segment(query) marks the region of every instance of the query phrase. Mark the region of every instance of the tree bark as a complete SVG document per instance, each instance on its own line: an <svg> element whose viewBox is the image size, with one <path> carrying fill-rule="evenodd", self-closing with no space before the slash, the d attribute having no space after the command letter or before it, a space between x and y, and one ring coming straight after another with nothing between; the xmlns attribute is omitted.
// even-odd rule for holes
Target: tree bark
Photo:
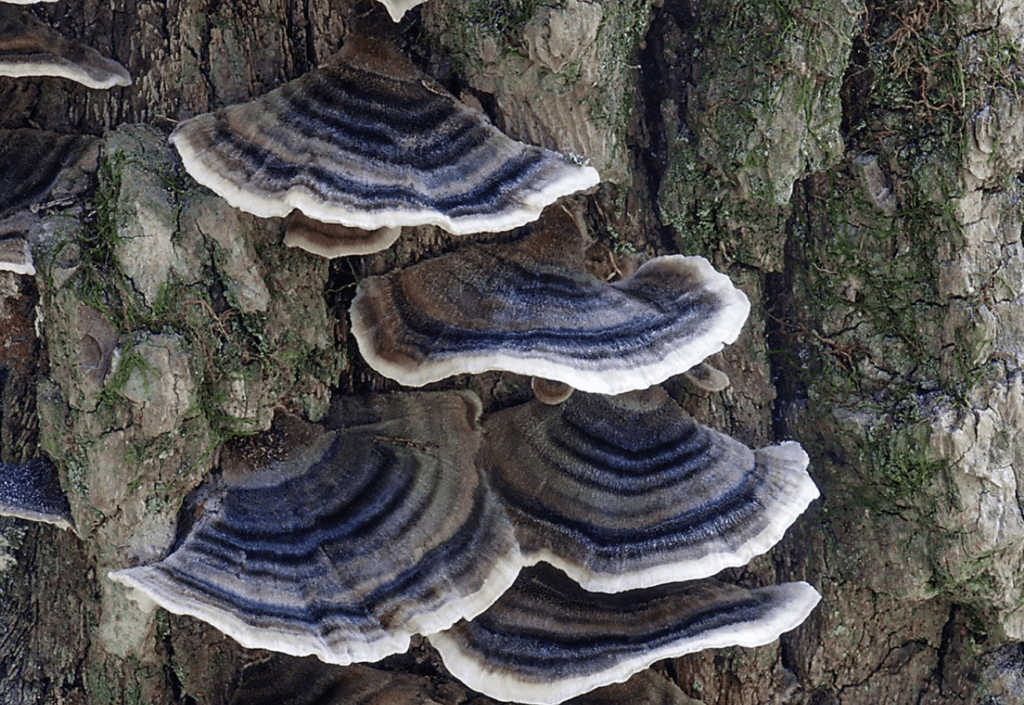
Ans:
<svg viewBox="0 0 1024 705"><path fill-rule="evenodd" d="M202 622L161 612L147 616L105 577L107 571L157 557L169 546L180 502L214 465L220 442L265 427L277 408L321 416L331 394L396 389L359 360L345 315L359 278L419 260L466 241L428 227L409 229L390 252L328 263L280 247L280 222L242 215L190 180L165 138L177 120L260 95L324 62L352 31L386 37L453 92L478 103L513 137L590 158L607 182L592 195L569 200L589 230L588 267L612 278L654 254L704 254L749 294L753 313L739 341L711 360L732 379L724 392L702 392L679 377L665 386L696 418L755 446L793 437L807 448L822 497L770 553L727 575L748 585L807 579L824 600L804 625L768 647L702 653L658 664L643 686L650 702L857 704L1010 702L1019 691L1024 520L1018 491L1024 477L1024 270L1022 262L1024 139L1017 44L1024 33L1024 8L1015 2L801 2L581 0L432 0L396 25L371 1L61 1L31 9L62 32L119 60L135 78L132 86L98 93L57 79L0 79L0 128L30 127L104 137L98 158L76 166L75 196L5 223L33 241L39 275L0 278L0 461L15 462L47 453L59 464L78 534L0 518L0 702L11 703L351 702L344 693L385 688L393 701L490 702L452 681L425 642L370 669L345 669L243 649ZM492 373L451 383L471 386L491 408L527 397L524 378Z"/></svg>

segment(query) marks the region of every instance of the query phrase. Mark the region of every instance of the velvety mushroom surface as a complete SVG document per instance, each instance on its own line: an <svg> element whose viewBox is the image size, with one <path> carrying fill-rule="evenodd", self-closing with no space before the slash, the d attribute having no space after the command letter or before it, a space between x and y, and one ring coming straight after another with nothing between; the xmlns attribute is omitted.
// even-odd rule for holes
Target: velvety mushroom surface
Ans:
<svg viewBox="0 0 1024 705"><path fill-rule="evenodd" d="M687 370L737 338L750 310L747 297L702 257L662 256L644 263L632 277L610 285L589 274L584 267L582 240L568 215L556 213L543 219L530 235L515 243L470 246L439 258L363 280L351 308L352 330L363 356L373 369L405 385L419 386L458 374L502 370L546 378L585 391L614 394L648 387Z"/></svg>
<svg viewBox="0 0 1024 705"><path fill-rule="evenodd" d="M94 49L67 39L23 9L0 3L0 75L13 77L50 76L67 78L91 88L104 89L131 84L130 74L119 63L104 57Z"/></svg>
<svg viewBox="0 0 1024 705"><path fill-rule="evenodd" d="M739 566L771 548L819 493L807 472L808 456L795 441L754 451L728 436L695 422L659 386L612 397L578 392L557 407L535 402L495 413L485 420L485 439L479 463L505 505L516 531L525 560L552 562L589 590L612 592L712 576L727 567Z"/></svg>
<svg viewBox="0 0 1024 705"><path fill-rule="evenodd" d="M798 582L750 590L712 580L675 584L616 594L589 593L556 569L542 565L524 570L511 589L486 612L470 622L462 621L448 631L428 637L453 675L473 689L499 700L542 704L557 703L604 685L619 682L657 661L711 648L764 645L801 624L821 598L809 584Z"/></svg>
<svg viewBox="0 0 1024 705"><path fill-rule="evenodd" d="M30 205L44 198L62 171L80 159L87 150L97 142L96 138L91 136L62 134L26 128L10 130L0 129L0 217L20 207Z"/></svg>
<svg viewBox="0 0 1024 705"><path fill-rule="evenodd" d="M201 513L178 547L159 563L113 572L110 578L141 591L170 611L203 619L249 648L265 648L297 656L314 655L329 663L372 661L407 650L411 634L435 632L481 612L509 587L521 565L511 526L479 477L472 460L479 444L479 400L469 393L382 396L367 402L349 400L331 419L336 432L289 417L276 419L273 431L224 451L222 486L204 499Z"/></svg>
<svg viewBox="0 0 1024 705"><path fill-rule="evenodd" d="M564 195L597 185L599 178L594 169L574 164L562 155L510 139L490 124L483 114L464 105L423 74L390 45L351 36L334 60L250 103L232 106L182 122L170 136L190 174L236 207L262 217L284 216L296 209L317 220L365 229L433 224L456 234L509 230L536 219L544 207Z"/></svg>
<svg viewBox="0 0 1024 705"><path fill-rule="evenodd" d="M371 254L389 248L401 235L401 227L383 227L370 231L346 226L334 223L323 223L304 216L300 211L294 211L290 217L285 232L284 245L291 247L296 247L328 259L346 256Z"/></svg>
<svg viewBox="0 0 1024 705"><path fill-rule="evenodd" d="M56 468L53 463L45 459L37 459L23 463L0 463L0 515L53 524L63 529L73 528L74 524L66 495L60 485Z"/></svg>

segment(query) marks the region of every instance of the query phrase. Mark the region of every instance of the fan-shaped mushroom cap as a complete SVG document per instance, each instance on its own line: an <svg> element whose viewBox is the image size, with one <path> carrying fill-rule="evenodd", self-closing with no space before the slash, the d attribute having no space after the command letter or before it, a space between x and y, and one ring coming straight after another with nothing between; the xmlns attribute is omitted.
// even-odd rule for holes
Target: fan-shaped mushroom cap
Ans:
<svg viewBox="0 0 1024 705"><path fill-rule="evenodd" d="M236 207L262 217L285 216L295 208L314 219L368 230L431 223L456 234L509 230L536 219L544 207L564 195L597 185L599 178L595 169L576 165L557 153L513 141L491 125L483 114L460 103L388 45L350 37L336 59L250 103L232 106L182 122L170 136L190 174Z"/></svg>
<svg viewBox="0 0 1024 705"><path fill-rule="evenodd" d="M588 590L612 592L712 576L727 567L740 566L772 547L819 492L806 471L808 456L795 441L754 451L728 436L696 423L659 387L614 397L578 392L557 408L534 402L493 414L485 420L485 439L478 463L505 504L527 562L543 560L558 566Z"/></svg>
<svg viewBox="0 0 1024 705"><path fill-rule="evenodd" d="M515 583L492 607L471 622L462 621L448 631L428 637L451 673L471 688L496 699L529 703L557 703L606 684L619 682L659 660L711 648L764 645L801 624L821 598L808 583L798 582L750 590L710 580L662 586L617 594L589 593L553 568L543 565L525 569Z"/></svg>
<svg viewBox="0 0 1024 705"><path fill-rule="evenodd" d="M43 458L22 463L0 463L0 515L53 524L62 529L71 529L74 525L67 498L60 485L55 465Z"/></svg>
<svg viewBox="0 0 1024 705"><path fill-rule="evenodd" d="M67 78L91 88L104 89L131 84L130 74L118 63L104 57L97 51L79 43L68 40L23 9L0 4L0 75L14 77L43 76L55 76Z"/></svg>
<svg viewBox="0 0 1024 705"><path fill-rule="evenodd" d="M9 238L0 240L0 271L10 271L16 274L35 275L32 255L27 241L23 238Z"/></svg>
<svg viewBox="0 0 1024 705"><path fill-rule="evenodd" d="M395 23L400 22L406 12L417 6L427 1L425 0L379 0L379 2L385 6L391 18Z"/></svg>
<svg viewBox="0 0 1024 705"><path fill-rule="evenodd" d="M180 545L159 563L110 573L112 579L142 591L167 610L203 619L249 648L265 648L298 656L313 654L330 663L372 661L407 649L412 634L435 632L485 609L511 584L521 564L511 527L479 477L472 460L478 444L479 400L467 392L430 395L404 395L346 404L346 411L334 418L335 432L288 418L276 421L272 433L225 452L223 488L205 500L205 507Z"/></svg>
<svg viewBox="0 0 1024 705"><path fill-rule="evenodd" d="M40 200L47 194L62 171L76 162L84 162L87 156L86 151L97 142L95 137L80 135L69 135L25 128L12 130L0 130L0 216Z"/></svg>
<svg viewBox="0 0 1024 705"><path fill-rule="evenodd" d="M471 246L442 257L364 280L351 308L352 329L364 359L378 372L408 386L419 386L458 374L502 370L560 381L580 390L610 394L645 388L685 371L736 338L750 310L747 297L702 257L666 256L647 261L631 278L608 285L585 272L581 243L571 219L556 214L523 240L512 244Z"/></svg>
<svg viewBox="0 0 1024 705"><path fill-rule="evenodd" d="M324 223L308 218L298 211L293 211L286 228L284 242L286 246L300 248L308 252L327 258L371 254L388 248L401 236L401 227L384 227L369 231L333 223Z"/></svg>

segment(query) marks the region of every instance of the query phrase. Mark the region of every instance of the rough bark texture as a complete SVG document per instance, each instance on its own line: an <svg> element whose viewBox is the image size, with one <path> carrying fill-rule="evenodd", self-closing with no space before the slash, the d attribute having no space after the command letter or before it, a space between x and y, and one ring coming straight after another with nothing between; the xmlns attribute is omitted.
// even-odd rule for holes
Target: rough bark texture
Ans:
<svg viewBox="0 0 1024 705"><path fill-rule="evenodd" d="M214 465L220 442L267 426L276 407L319 418L331 393L395 388L363 365L347 332L346 310L357 279L455 247L459 240L432 228L411 229L385 254L327 262L280 246L281 224L238 213L186 176L165 138L177 119L259 95L313 67L337 49L350 29L388 36L449 88L479 102L501 127L517 138L589 157L608 182L592 195L571 200L590 230L589 264L601 276L618 277L652 254L703 254L744 288L754 306L741 340L711 361L733 381L722 393L702 392L680 378L666 386L699 419L754 445L794 437L808 449L822 497L772 552L731 575L749 585L805 578L824 594L807 624L768 647L698 654L656 666L662 676L627 691L651 701L712 704L1013 703L1024 700L1024 511L1024 243L1024 119L1018 45L1024 36L1024 6L1010 0L800 1L576 0L431 0L394 28L376 4L323 0L61 2L33 9L64 33L116 57L136 79L132 87L95 93L58 79L0 79L0 125L103 135L101 152L54 189L63 196L3 226L28 235L36 253L37 278L0 274L0 460L16 461L46 452L58 462L79 534L0 519L0 701L7 703L213 703L258 701L254 683L303 683L301 702L340 702L378 677L394 702L488 703L450 680L427 645L383 662L374 676L246 650L188 617L142 613L106 575L109 570L158 557L170 544L181 499ZM449 383L474 388L491 408L528 396L528 379L490 373Z"/></svg>

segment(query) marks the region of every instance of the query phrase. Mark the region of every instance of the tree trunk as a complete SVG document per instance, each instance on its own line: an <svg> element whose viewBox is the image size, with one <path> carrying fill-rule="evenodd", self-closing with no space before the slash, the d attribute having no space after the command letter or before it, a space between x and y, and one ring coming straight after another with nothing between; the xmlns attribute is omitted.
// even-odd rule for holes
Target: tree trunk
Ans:
<svg viewBox="0 0 1024 705"><path fill-rule="evenodd" d="M281 222L241 214L191 180L165 138L177 120L263 94L326 60L352 31L386 37L451 91L480 104L510 136L588 158L606 180L595 194L570 200L589 230L588 266L611 277L656 254L703 254L745 290L754 305L741 339L711 360L732 380L724 392L703 392L680 378L665 385L696 418L755 446L793 437L812 455L811 473L823 493L777 548L728 575L748 585L806 579L824 595L805 625L767 647L701 653L656 665L651 690L712 705L1015 702L1022 691L1024 491L1024 244L1024 117L1019 102L1024 7L1014 1L976 0L968 7L941 0L813 2L582 0L430 0L396 25L371 1L61 2L31 8L61 32L119 60L135 78L131 87L94 92L59 79L0 79L0 126L101 136L101 146L64 173L47 204L0 221L0 232L28 236L36 257L37 276L0 275L0 462L48 455L58 463L78 533L0 518L0 702L12 703L352 702L342 693L389 688L394 702L488 702L451 680L426 642L371 669L345 669L248 650L191 618L141 611L105 574L157 558L170 546L181 501L215 465L218 446L230 436L266 428L276 408L319 419L331 394L397 389L362 363L348 330L347 308L359 278L417 261L465 241L430 227L413 228L387 253L328 262L280 246ZM474 388L490 408L526 397L526 379L491 373L450 383Z"/></svg>

